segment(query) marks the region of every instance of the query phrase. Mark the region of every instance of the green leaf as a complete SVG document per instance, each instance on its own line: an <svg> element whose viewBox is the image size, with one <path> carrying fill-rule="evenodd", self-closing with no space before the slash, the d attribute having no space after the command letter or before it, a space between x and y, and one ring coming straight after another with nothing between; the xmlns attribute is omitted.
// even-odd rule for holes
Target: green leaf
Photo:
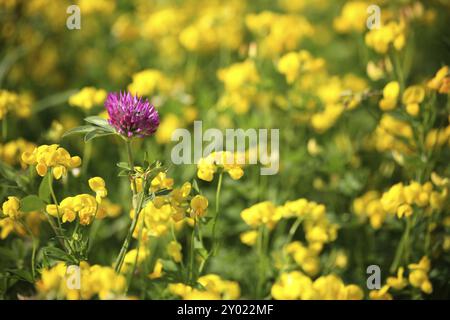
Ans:
<svg viewBox="0 0 450 320"><path fill-rule="evenodd" d="M119 170L118 177L128 177L129 175L129 170L121 170L120 172Z"/></svg>
<svg viewBox="0 0 450 320"><path fill-rule="evenodd" d="M199 250L204 248L202 241L201 241L197 238L195 236L194 241L194 249L195 249Z"/></svg>
<svg viewBox="0 0 450 320"><path fill-rule="evenodd" d="M200 193L200 192L198 184L196 179L193 179L192 182L192 187L199 195Z"/></svg>
<svg viewBox="0 0 450 320"><path fill-rule="evenodd" d="M88 132L85 136L84 139L85 142L87 142L93 139L104 136L115 134L115 132L110 132L100 129L96 129L96 130Z"/></svg>
<svg viewBox="0 0 450 320"><path fill-rule="evenodd" d="M36 211L43 209L45 207L45 203L38 196L34 195L30 195L20 200L20 210L25 212Z"/></svg>
<svg viewBox="0 0 450 320"><path fill-rule="evenodd" d="M50 202L50 197L51 193L50 186L51 180L49 179L52 179L51 172L48 172L44 177L41 182L39 188L38 194L40 199L43 201L48 202L46 203Z"/></svg>
<svg viewBox="0 0 450 320"><path fill-rule="evenodd" d="M70 135L76 134L87 133L96 129L96 127L91 125L83 125L85 126L80 126L69 130L65 132L62 136L62 138L63 138Z"/></svg>
<svg viewBox="0 0 450 320"><path fill-rule="evenodd" d="M119 168L130 170L131 170L131 169L128 162L120 162L116 164Z"/></svg>
<svg viewBox="0 0 450 320"><path fill-rule="evenodd" d="M167 189L166 188L164 189L159 190L154 193L155 196L162 196L167 195L173 190Z"/></svg>
<svg viewBox="0 0 450 320"><path fill-rule="evenodd" d="M49 247L45 247L42 249L43 255L44 255L48 258L50 258L59 261L66 261L72 263L77 263L77 261L72 257L64 251L58 248L47 246Z"/></svg>
<svg viewBox="0 0 450 320"><path fill-rule="evenodd" d="M115 133L115 129L109 124L107 120L101 117L97 116L91 116L84 119L84 120L89 123L94 124L94 125L102 128L109 132L114 133Z"/></svg>
<svg viewBox="0 0 450 320"><path fill-rule="evenodd" d="M14 269L16 270L8 269L10 270L6 270L11 273L19 279L24 280L30 283L34 283L33 277L30 271L24 270Z"/></svg>
<svg viewBox="0 0 450 320"><path fill-rule="evenodd" d="M171 260L163 259L160 260L163 266L163 270L167 272L173 272L177 271L178 268L175 262Z"/></svg>

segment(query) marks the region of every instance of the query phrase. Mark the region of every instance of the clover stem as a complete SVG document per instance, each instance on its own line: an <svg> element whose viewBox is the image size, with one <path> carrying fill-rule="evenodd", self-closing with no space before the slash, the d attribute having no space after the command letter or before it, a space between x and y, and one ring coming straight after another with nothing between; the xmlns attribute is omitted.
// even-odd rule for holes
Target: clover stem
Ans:
<svg viewBox="0 0 450 320"><path fill-rule="evenodd" d="M134 215L127 234L115 263L115 269L116 273L119 273L123 264L124 259L130 245L131 239L135 229L139 220L140 211L141 211L144 199L143 195L140 197L138 202L136 205L137 199L137 185L135 179L132 177L130 177L132 182L132 206L134 210ZM131 147L131 140L127 139L126 142L127 151L128 159L130 170L134 169L133 157Z"/></svg>

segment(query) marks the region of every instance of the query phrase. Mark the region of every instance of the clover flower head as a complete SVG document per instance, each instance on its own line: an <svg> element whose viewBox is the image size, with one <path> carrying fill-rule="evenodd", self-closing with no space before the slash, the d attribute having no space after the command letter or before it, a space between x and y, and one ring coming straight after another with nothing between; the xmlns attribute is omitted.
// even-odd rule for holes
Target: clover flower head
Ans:
<svg viewBox="0 0 450 320"><path fill-rule="evenodd" d="M147 100L127 92L119 93L112 92L108 94L105 104L109 117L109 123L121 134L129 138L134 137L142 137L152 135L156 130L160 122L158 113L154 107Z"/></svg>

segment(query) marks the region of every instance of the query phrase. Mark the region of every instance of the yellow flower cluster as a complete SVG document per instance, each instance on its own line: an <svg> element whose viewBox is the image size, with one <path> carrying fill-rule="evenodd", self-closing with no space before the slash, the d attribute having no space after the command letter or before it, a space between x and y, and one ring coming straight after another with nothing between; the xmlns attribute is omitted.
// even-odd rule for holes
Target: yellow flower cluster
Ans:
<svg viewBox="0 0 450 320"><path fill-rule="evenodd" d="M120 271L121 273L125 274L132 270L135 266L138 267L148 258L150 254L150 250L145 247L146 243L141 244L138 249L132 249L127 252L124 258L124 261L122 267Z"/></svg>
<svg viewBox="0 0 450 320"><path fill-rule="evenodd" d="M182 251L182 247L180 243L176 241L170 241L167 246L166 249L166 250L168 254L176 263L180 263L181 262L183 258Z"/></svg>
<svg viewBox="0 0 450 320"><path fill-rule="evenodd" d="M258 203L246 209L241 212L241 217L245 222L248 225L252 228L256 228L262 225L266 225L269 229L273 229L278 222L282 218L281 213L272 202L268 201L263 201L265 202Z"/></svg>
<svg viewBox="0 0 450 320"><path fill-rule="evenodd" d="M298 46L299 42L306 37L311 37L314 33L314 28L305 17L293 14L281 14L269 11L265 11L255 14L250 14L245 17L245 22L249 30L257 36L259 40L259 49L263 57L273 57L285 52L295 50Z"/></svg>
<svg viewBox="0 0 450 320"><path fill-rule="evenodd" d="M105 98L106 100L107 93L104 89L97 89L94 87L84 87L79 91L71 96L70 96L68 101L71 106L73 106L88 110L95 106L103 105Z"/></svg>
<svg viewBox="0 0 450 320"><path fill-rule="evenodd" d="M114 218L120 215L122 211L122 207L118 204L113 203L108 199L103 199L101 203L99 205L96 216L97 219L103 219L107 217L112 218Z"/></svg>
<svg viewBox="0 0 450 320"><path fill-rule="evenodd" d="M273 298L279 300L360 300L364 297L362 289L355 284L345 285L341 278L333 274L322 276L313 281L311 278L298 271L294 271L290 272L282 273L277 281L272 285L271 293Z"/></svg>
<svg viewBox="0 0 450 320"><path fill-rule="evenodd" d="M425 293L428 294L432 293L433 288L431 282L429 281L428 274L431 268L431 264L429 258L425 256L417 263L407 265L410 271L408 279L409 279L410 284L414 287L418 288Z"/></svg>
<svg viewBox="0 0 450 320"><path fill-rule="evenodd" d="M404 154L410 154L412 150L410 145L413 145L413 132L412 128L408 122L400 120L386 113L383 114L379 123L376 128L372 137L374 146L379 152L394 151Z"/></svg>
<svg viewBox="0 0 450 320"><path fill-rule="evenodd" d="M400 86L398 82L397 81L393 81L391 82L390 82L384 87L383 92L383 97L381 101L380 99L379 105L380 109L384 111L392 110L396 107L398 98L400 91Z"/></svg>
<svg viewBox="0 0 450 320"><path fill-rule="evenodd" d="M21 159L20 155L25 152L32 152L36 148L35 144L26 140L21 138L14 140L10 141L0 146L0 159L5 162L11 165L15 165L20 162L20 164L23 168L27 165Z"/></svg>
<svg viewBox="0 0 450 320"><path fill-rule="evenodd" d="M225 3L214 1L204 1L201 6L194 21L186 26L181 32L179 36L180 43L189 51L208 52L221 48L232 50L237 49L241 43L242 39L242 25L234 19L237 16L241 16L245 7L244 3L237 0L233 0Z"/></svg>
<svg viewBox="0 0 450 320"><path fill-rule="evenodd" d="M420 112L420 103L422 103L425 97L425 90L422 86L418 85L414 85L407 88L404 92L402 98L402 102L405 106L407 113L414 117L418 115Z"/></svg>
<svg viewBox="0 0 450 320"><path fill-rule="evenodd" d="M36 287L39 297L47 299L67 299L74 300L83 299L83 300L96 298L104 300L115 299L123 299L126 286L126 280L123 275L115 273L114 268L97 265L90 266L87 262L81 262L79 267L80 271L80 278L79 289L68 287L68 283L72 284L71 278L77 276L74 274L75 269L68 268L63 262L59 262L54 266L48 269L43 269L41 279L36 283ZM76 285L76 280L72 283Z"/></svg>
<svg viewBox="0 0 450 320"><path fill-rule="evenodd" d="M405 106L406 112L412 116L417 116L420 111L420 103L422 103L425 97L425 90L422 86L418 85L414 85L407 88L404 92L402 98L402 102ZM400 84L396 81L392 81L385 86L383 90L383 98L379 101L379 106L381 110L386 111L392 110L396 108L400 92Z"/></svg>
<svg viewBox="0 0 450 320"><path fill-rule="evenodd" d="M30 116L31 112L31 108L32 98L27 94L17 94L13 92L5 90L0 90L0 120L4 118L9 111L13 111L18 117L23 118Z"/></svg>
<svg viewBox="0 0 450 320"><path fill-rule="evenodd" d="M205 215L208 207L208 202L207 198L201 195L191 196L192 186L188 181L181 186L182 187L171 190L169 194L155 197L152 202L148 202L141 211L139 218L139 222L133 237L138 237L140 228L144 227L144 237L153 236L159 237L167 233L172 223L180 221L186 217L186 214L189 214L191 218L197 217L201 217ZM150 192L155 192L164 189L172 189L173 185L173 179L167 177L166 173L161 172L151 181ZM137 183L138 192L142 190L142 179L138 178ZM130 213L131 217L135 216L133 209Z"/></svg>
<svg viewBox="0 0 450 320"><path fill-rule="evenodd" d="M27 227L36 236L39 232L39 227L43 217L41 213L37 211L27 212L26 214L20 210L20 199L14 196L8 196L8 198L2 205L0 212L0 239L5 239L13 232L21 236L25 236L27 233Z"/></svg>
<svg viewBox="0 0 450 320"><path fill-rule="evenodd" d="M105 181L100 177L95 177L88 180L89 187L96 193L96 201L101 204L101 200L107 196L107 190L105 185Z"/></svg>
<svg viewBox="0 0 450 320"><path fill-rule="evenodd" d="M160 144L164 144L172 142L172 135L175 130L184 126L181 119L177 115L173 113L170 113L165 115L160 124L157 131L156 130L155 137L156 141Z"/></svg>
<svg viewBox="0 0 450 320"><path fill-rule="evenodd" d="M320 252L324 244L334 241L337 237L338 226L336 224L332 224L328 219L326 215L326 207L322 204L320 204L302 198L294 201L289 201L277 209L283 218L288 218L295 217L302 220L304 230L306 239L311 247L318 252Z"/></svg>
<svg viewBox="0 0 450 320"><path fill-rule="evenodd" d="M52 172L55 179L59 179L67 174L67 170L81 166L81 158L77 156L71 157L68 151L57 144L53 144L51 145L42 145L36 148L31 152L27 151L22 154L21 158L24 163L30 165L36 165L36 171L41 176L45 176L49 168L52 168Z"/></svg>
<svg viewBox="0 0 450 320"><path fill-rule="evenodd" d="M366 26L366 22L368 18L367 9L370 4L365 1L350 1L345 3L341 10L340 15L334 19L333 24L335 30L341 33L348 33L352 31L361 32L365 30Z"/></svg>
<svg viewBox="0 0 450 320"><path fill-rule="evenodd" d="M187 181L179 188L173 189L168 195L155 197L153 201L148 202L142 210L139 216L139 222L133 236L137 238L142 227L144 228L143 233L145 239L150 236L158 237L166 234L173 223L180 221L189 213L192 217L205 215L208 203L205 197L199 195L191 198L192 185ZM173 182L164 176L160 176L161 179L152 181L151 191L155 191L159 188L163 188L167 180L171 188ZM132 209L129 216L134 217L134 212Z"/></svg>
<svg viewBox="0 0 450 320"><path fill-rule="evenodd" d="M316 246L310 245L307 247L303 245L300 241L295 241L285 246L284 250L287 254L291 255L294 260L299 267L309 276L313 276L317 275L320 270L320 258L319 256L321 248Z"/></svg>
<svg viewBox="0 0 450 320"><path fill-rule="evenodd" d="M36 237L39 234L41 222L46 218L40 212L36 211L31 212L27 212L25 216L21 215L21 220L14 218L6 216L2 218L0 216L0 239L5 239L13 232L20 236L26 236L28 232L24 225L26 225Z"/></svg>
<svg viewBox="0 0 450 320"><path fill-rule="evenodd" d="M326 74L317 74L313 73L312 75L313 79L318 78L313 82L318 81L320 82L315 86L308 85L305 90L314 92L324 106L322 110L314 113L311 118L311 124L315 131L322 133L332 127L346 109L351 110L355 108L359 105L361 98L361 93L366 89L367 85L364 80L354 75L350 74L342 78L330 76Z"/></svg>
<svg viewBox="0 0 450 320"><path fill-rule="evenodd" d="M13 219L17 219L21 217L22 213L20 210L20 201L17 197L11 196L9 196L7 200L3 203L2 208L3 215Z"/></svg>
<svg viewBox="0 0 450 320"><path fill-rule="evenodd" d="M449 67L444 65L441 69L440 68L434 77L434 78L429 81L428 80L427 87L430 89L435 90L442 94L448 94L450 91L450 74Z"/></svg>
<svg viewBox="0 0 450 320"><path fill-rule="evenodd" d="M432 182L427 182L423 184L413 181L410 184L405 186L403 183L399 183L393 186L386 192L382 196L380 200L383 210L390 214L396 214L399 218L412 216L414 210L414 206L424 209L426 214L431 214L434 210L439 211L443 209L448 193L447 186L441 192L434 190Z"/></svg>
<svg viewBox="0 0 450 320"><path fill-rule="evenodd" d="M211 182L214 178L214 174L218 168L222 168L226 172L228 173L233 180L238 180L244 175L243 166L245 163L245 155L238 154L236 153L234 154L228 151L222 151L218 152L214 152L209 155L205 158L200 159L197 165L197 176L202 180Z"/></svg>
<svg viewBox="0 0 450 320"><path fill-rule="evenodd" d="M185 300L234 300L240 298L240 288L238 283L234 281L223 280L218 275L212 274L208 274L198 278L198 283L202 286L204 290L191 287L191 286L180 283L169 284L168 288L171 293L175 295L180 296Z"/></svg>
<svg viewBox="0 0 450 320"><path fill-rule="evenodd" d="M65 198L58 204L60 205L50 204L46 206L46 210L49 215L56 217L60 217L63 223L68 222L73 222L78 216L81 225L88 225L92 222L95 217L96 213L98 209L98 204L94 196L87 194L80 194L75 196Z"/></svg>
<svg viewBox="0 0 450 320"><path fill-rule="evenodd" d="M365 42L367 46L374 49L378 53L382 54L386 54L391 46L392 45L398 52L405 46L406 38L406 27L403 21L398 22L392 21L391 22L384 24L379 28L375 28L371 30L366 34L365 38Z"/></svg>
<svg viewBox="0 0 450 320"><path fill-rule="evenodd" d="M257 90L257 84L259 83L260 79L256 66L253 60L248 59L248 60L239 63L235 63L226 68L220 69L217 72L217 76L220 81L224 83L225 91L218 103L220 108L226 108L230 107L238 114L242 114L247 113L250 107L251 103L255 101Z"/></svg>
<svg viewBox="0 0 450 320"><path fill-rule="evenodd" d="M402 182L393 186L386 192L381 195L376 190L369 191L360 197L355 199L353 203L353 212L364 221L368 218L372 227L377 230L381 227L388 215L395 215L400 218L404 217L408 217L412 215L414 211L414 206L424 209L426 214L430 214L434 210L439 211L443 209L448 195L447 183L436 184L437 187L442 187L441 191L436 190L431 182L427 182L423 184L413 181L410 184L405 186ZM433 182L440 179L436 174L433 174Z"/></svg>
<svg viewBox="0 0 450 320"><path fill-rule="evenodd" d="M379 229L382 225L386 217L386 214L380 201L380 192L373 190L367 192L360 197L356 198L353 202L353 210L356 215L363 221L364 221L368 218L371 225L373 229Z"/></svg>
<svg viewBox="0 0 450 320"><path fill-rule="evenodd" d="M157 70L153 69L146 69L136 73L132 77L132 83L128 85L128 91L132 93L133 95L137 94L140 96L153 94L156 90L166 92L170 87L170 83L168 78L161 72Z"/></svg>
<svg viewBox="0 0 450 320"><path fill-rule="evenodd" d="M409 273L408 278L404 278L405 268L401 266L397 271L396 277L387 277L386 284L382 286L380 290L374 290L370 291L369 295L370 299L375 300L392 300L393 298L392 294L389 292L392 289L399 291L403 289L408 286L408 282L412 287L420 289L423 292L427 294L431 294L433 290L433 287L429 279L428 274L431 268L431 264L429 258L424 255L418 263L408 264Z"/></svg>
<svg viewBox="0 0 450 320"><path fill-rule="evenodd" d="M294 82L301 73L306 72L314 72L319 70L323 68L325 64L325 60L322 58L314 58L309 52L305 50L301 50L300 52L290 52L282 56L278 62L277 67L279 72L285 75L287 83L290 84Z"/></svg>

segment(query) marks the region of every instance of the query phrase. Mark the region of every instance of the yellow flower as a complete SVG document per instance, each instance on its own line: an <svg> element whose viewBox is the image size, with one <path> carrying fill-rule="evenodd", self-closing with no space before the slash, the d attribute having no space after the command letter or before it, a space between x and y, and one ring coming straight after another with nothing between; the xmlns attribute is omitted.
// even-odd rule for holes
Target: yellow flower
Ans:
<svg viewBox="0 0 450 320"><path fill-rule="evenodd" d="M403 94L402 101L405 106L406 104L406 110L409 114L413 116L417 116L420 110L419 105L424 99L425 95L425 91L423 87L421 86L415 85L417 86L412 86L407 88Z"/></svg>
<svg viewBox="0 0 450 320"><path fill-rule="evenodd" d="M398 218L407 217L411 216L413 214L413 210L411 206L407 204L402 204L404 205L400 205L397 210L397 214Z"/></svg>
<svg viewBox="0 0 450 320"><path fill-rule="evenodd" d="M159 190L166 189L172 189L173 187L174 181L172 178L168 178L166 172L161 172L151 181L150 190L151 192L155 192Z"/></svg>
<svg viewBox="0 0 450 320"><path fill-rule="evenodd" d="M319 253L318 251L311 247L306 247L298 241L296 241L289 244L285 247L285 251L292 256L294 260L302 269L307 275L312 276L317 275L320 270L320 266Z"/></svg>
<svg viewBox="0 0 450 320"><path fill-rule="evenodd" d="M53 175L55 179L59 179L67 174L67 170L81 166L81 158L77 156L71 157L68 151L56 144L51 145L42 145L36 148L31 152L26 151L22 155L22 160L25 164L32 165L36 165L36 171L41 176L45 176L49 168L53 168Z"/></svg>
<svg viewBox="0 0 450 320"><path fill-rule="evenodd" d="M156 262L153 270L152 273L150 273L148 277L153 280L153 279L157 279L162 277L163 273L163 265L160 258Z"/></svg>
<svg viewBox="0 0 450 320"><path fill-rule="evenodd" d="M133 94L137 94L140 96L153 94L157 90L165 90L168 85L168 79L164 76L162 72L154 69L147 69L136 73L132 77L132 83L128 87L128 91Z"/></svg>
<svg viewBox="0 0 450 320"><path fill-rule="evenodd" d="M397 104L397 100L399 95L400 89L399 83L395 81L391 81L393 82L390 82L384 87L383 92L383 99L380 101L379 106L383 111L386 111L391 110L395 108Z"/></svg>
<svg viewBox="0 0 450 320"><path fill-rule="evenodd" d="M51 204L46 206L46 210L49 215L57 217L58 213L63 223L68 222L73 222L78 216L80 224L85 225L89 225L93 220L96 215L98 208L98 204L93 196L86 194L81 194L73 197L68 197L62 200L58 206Z"/></svg>
<svg viewBox="0 0 450 320"><path fill-rule="evenodd" d="M286 76L286 80L288 84L293 83L297 78L300 72L312 72L320 70L324 66L325 62L324 60L319 58L317 59L312 57L312 55L307 51L303 50L299 52L290 52L282 56L278 62L277 67L278 71Z"/></svg>
<svg viewBox="0 0 450 320"><path fill-rule="evenodd" d="M370 299L375 300L391 300L393 299L392 295L388 292L390 288L390 286L389 285L385 285L379 290L374 290L370 291L369 295Z"/></svg>
<svg viewBox="0 0 450 320"><path fill-rule="evenodd" d="M199 179L209 182L213 180L214 176L214 174L217 170L213 160L210 156L206 158L201 158L198 163L197 166L198 170L197 171L197 175Z"/></svg>
<svg viewBox="0 0 450 320"><path fill-rule="evenodd" d="M410 270L408 279L411 285L415 287L420 288L424 293L428 294L432 293L433 288L431 283L428 277L428 272L430 271L431 265L429 258L425 256L416 264L411 264L407 266Z"/></svg>
<svg viewBox="0 0 450 320"><path fill-rule="evenodd" d="M450 75L449 68L448 66L444 66L440 69L439 69L434 78L430 80L427 84L427 87L440 93L445 94L450 92Z"/></svg>
<svg viewBox="0 0 450 320"><path fill-rule="evenodd" d="M105 181L100 177L95 177L88 180L89 187L96 193L96 201L100 204L103 197L104 199L107 195L107 190L105 186Z"/></svg>
<svg viewBox="0 0 450 320"><path fill-rule="evenodd" d="M20 207L20 200L16 197L12 196L8 196L8 200L5 201L2 206L3 214L10 218L15 219L19 218L21 216Z"/></svg>
<svg viewBox="0 0 450 320"><path fill-rule="evenodd" d="M281 214L271 202L267 201L253 205L249 208L245 209L241 212L241 217L250 227L255 228L263 224L268 226L270 229L274 227L281 218Z"/></svg>
<svg viewBox="0 0 450 320"><path fill-rule="evenodd" d="M175 241L171 241L167 246L167 252L169 255L175 262L180 263L182 260L182 251L181 253L182 248L181 244Z"/></svg>
<svg viewBox="0 0 450 320"><path fill-rule="evenodd" d="M171 138L174 131L182 126L182 124L178 116L172 113L168 113L170 114L165 115L162 120L155 134L156 141L160 144L164 144L172 142Z"/></svg>
<svg viewBox="0 0 450 320"><path fill-rule="evenodd" d="M365 42L367 46L373 48L377 52L382 54L386 54L392 45L398 52L404 47L406 39L405 30L405 25L402 21L398 23L393 21L388 23L383 25L379 28L375 28L371 30L366 34L365 38Z"/></svg>
<svg viewBox="0 0 450 320"><path fill-rule="evenodd" d="M439 187L443 187L447 186L449 182L449 178L446 177L444 178L440 176L435 172L432 172L431 175L431 179L434 184Z"/></svg>
<svg viewBox="0 0 450 320"><path fill-rule="evenodd" d="M38 297L42 299L63 299L76 300L81 299L85 300L97 298L104 300L113 299L118 299L123 298L126 287L126 279L124 275L116 273L113 268L96 265L91 266L86 262L82 261L79 266L80 274L80 289L73 289L68 287L70 273L68 268L64 262L59 262L51 268L46 268L42 270L41 279L37 281L36 286Z"/></svg>
<svg viewBox="0 0 450 320"><path fill-rule="evenodd" d="M397 290L401 290L406 287L408 283L406 279L403 277L404 273L404 268L402 267L398 268L397 277L388 277L386 283L391 287Z"/></svg>
<svg viewBox="0 0 450 320"><path fill-rule="evenodd" d="M355 31L360 32L364 31L366 27L368 2L363 1L350 1L346 2L342 8L340 15L334 19L333 24L334 28L341 33L347 33L351 31Z"/></svg>
<svg viewBox="0 0 450 320"><path fill-rule="evenodd" d="M214 152L204 158L200 159L197 165L197 176L201 179L205 181L212 181L214 177L214 174L217 170L217 168L221 168L230 175L233 180L237 180L241 178L244 174L244 170L242 168L245 162L245 155L240 154L236 153L234 154L230 152L226 151L222 151L218 152Z"/></svg>
<svg viewBox="0 0 450 320"><path fill-rule="evenodd" d="M126 273L130 271L133 267L134 265L139 266L147 259L150 253L148 249L144 249L142 245L139 249L133 249L127 252L124 258L124 262L120 271L122 273Z"/></svg>
<svg viewBox="0 0 450 320"><path fill-rule="evenodd" d="M240 238L241 242L249 246L254 246L258 237L258 232L255 230L249 230L251 231L247 231L240 234Z"/></svg>
<svg viewBox="0 0 450 320"><path fill-rule="evenodd" d="M168 288L171 293L180 296L186 300L203 300L208 299L217 300L221 299L228 300L234 300L240 298L240 288L238 282L223 280L218 275L212 274L208 274L198 278L198 283L202 286L202 290L194 288L188 285L181 283L169 284Z"/></svg>
<svg viewBox="0 0 450 320"><path fill-rule="evenodd" d="M95 106L102 105L105 99L106 99L107 93L104 89L97 89L93 87L83 87L80 91L73 95L69 99L69 105L82 108L88 110Z"/></svg>
<svg viewBox="0 0 450 320"><path fill-rule="evenodd" d="M316 298L314 290L312 288L312 280L308 277L298 271L294 271L287 273L283 273L279 278L273 285L271 289L271 294L274 299L279 300L294 300L299 299L303 300L314 299Z"/></svg>
<svg viewBox="0 0 450 320"><path fill-rule="evenodd" d="M191 199L190 206L191 206L192 212L191 216L200 217L201 217L205 214L206 210L208 207L208 202L207 198L201 195L196 195Z"/></svg>

